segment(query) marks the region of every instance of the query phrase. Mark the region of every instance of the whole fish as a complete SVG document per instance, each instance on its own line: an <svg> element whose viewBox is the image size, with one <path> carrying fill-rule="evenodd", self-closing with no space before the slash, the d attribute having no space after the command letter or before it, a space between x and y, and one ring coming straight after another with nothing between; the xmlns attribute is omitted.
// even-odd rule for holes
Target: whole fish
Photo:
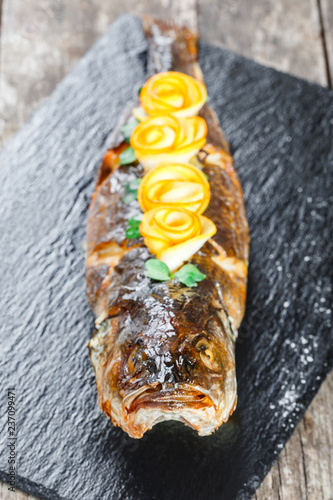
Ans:
<svg viewBox="0 0 333 500"><path fill-rule="evenodd" d="M156 423L166 420L178 420L197 430L200 436L210 434L229 418L236 406L237 392L235 365L235 343L238 329L244 314L245 306L249 249L249 235L242 190L226 141L212 109L206 103L200 112L208 127L207 143L197 154L195 162L209 178L211 197L205 215L215 223L218 232L190 259L206 277L194 287L188 287L174 279L160 283L145 276L145 263L152 255L141 239L126 239L128 220L137 215L139 208L137 200L127 203L128 187L145 174L139 162L121 166L119 156L128 146L119 132L121 126L127 121L135 104L129 103L110 139L111 145L104 158L90 205L87 228L87 250L86 273L89 302L96 317L96 328L89 343L90 355L96 376L99 405L115 426L119 426L132 437L139 438ZM149 73L172 70L182 72L204 81L197 60L197 37L186 28L149 18L144 21L145 34L149 44L149 60L148 69Z"/></svg>

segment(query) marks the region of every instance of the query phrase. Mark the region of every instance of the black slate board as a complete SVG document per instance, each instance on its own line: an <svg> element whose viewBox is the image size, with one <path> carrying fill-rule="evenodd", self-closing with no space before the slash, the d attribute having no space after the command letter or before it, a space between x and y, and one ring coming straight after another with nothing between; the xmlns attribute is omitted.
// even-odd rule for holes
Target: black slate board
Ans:
<svg viewBox="0 0 333 500"><path fill-rule="evenodd" d="M85 294L83 243L88 204L95 180L95 172L105 150L107 137L123 107L145 80L146 44L139 21L130 15L119 19L63 82L27 125L10 141L0 155L1 177L0 231L1 235L1 399L6 406L6 387L16 386L18 435L17 448L18 486L40 497L52 499L249 499L271 466L331 367L333 360L331 326L332 245L331 240L332 216L329 212L333 158L332 143L333 111L332 92L267 68L228 52L206 45L201 47L201 61L211 101L229 141L243 185L252 238L247 313L241 329L237 350L239 405L233 418L213 436L201 438L193 431L177 423L165 423L157 426L140 441L133 440L110 424L97 408L95 381L85 345L93 328L93 319ZM7 451L1 446L0 478L6 481L8 469ZM2 416L1 435L6 438L6 423Z"/></svg>

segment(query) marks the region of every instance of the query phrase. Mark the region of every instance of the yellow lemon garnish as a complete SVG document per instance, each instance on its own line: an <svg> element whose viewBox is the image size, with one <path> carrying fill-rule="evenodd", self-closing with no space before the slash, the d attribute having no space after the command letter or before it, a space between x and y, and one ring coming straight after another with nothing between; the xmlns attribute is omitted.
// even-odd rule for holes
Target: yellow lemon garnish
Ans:
<svg viewBox="0 0 333 500"><path fill-rule="evenodd" d="M170 205L180 208L184 208L190 211L198 214L202 214L209 204L210 196L210 189L208 181L206 177L200 169L188 164L174 164L154 168L143 177L138 192L138 200L144 213L154 208Z"/></svg>
<svg viewBox="0 0 333 500"><path fill-rule="evenodd" d="M202 148L206 141L207 129L206 121L199 117L194 117L179 119L172 116L157 116L148 119L137 126L134 130L130 139L130 143L134 150L137 158L143 166L145 170L149 170L156 166L168 163L188 163L191 158Z"/></svg>
<svg viewBox="0 0 333 500"><path fill-rule="evenodd" d="M189 211L182 208L176 208L172 206L166 206L153 209L145 213L142 219L139 229L146 245L154 255L169 267L170 272L173 272L181 266L184 262L188 260L203 246L206 241L216 233L216 225L208 218Z"/></svg>
<svg viewBox="0 0 333 500"><path fill-rule="evenodd" d="M148 116L165 115L172 115L179 118L185 118L197 115L207 99L207 91L205 85L201 82L190 76L179 72L170 71L154 74L145 84L141 90L140 95L141 106Z"/></svg>

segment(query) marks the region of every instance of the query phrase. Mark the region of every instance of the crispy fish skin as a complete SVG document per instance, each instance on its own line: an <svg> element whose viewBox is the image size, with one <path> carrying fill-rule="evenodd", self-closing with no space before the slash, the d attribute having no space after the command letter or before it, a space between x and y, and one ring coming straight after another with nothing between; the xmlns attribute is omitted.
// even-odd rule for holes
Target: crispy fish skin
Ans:
<svg viewBox="0 0 333 500"><path fill-rule="evenodd" d="M100 170L89 210L87 229L87 252L86 273L89 302L96 317L96 329L89 343L90 355L95 372L100 407L116 426L121 426L131 437L139 438L155 424L164 420L179 420L197 430L200 435L209 435L229 418L236 405L237 397L235 362L235 338L245 310L249 241L249 231L245 212L242 189L225 140L214 112L206 104L200 113L208 125L208 141L195 160L208 176L211 189L211 201L205 213L216 225L218 231L191 260L207 277L191 289L174 280L158 283L146 277L144 264L147 259L153 257L141 239L126 240L127 221L141 211L138 202L125 204L122 199L125 194L125 185L144 174L141 165L119 166L119 154L127 146L120 142L107 152ZM171 38L172 69L188 73L198 78L203 78L197 62L197 38L185 28L177 28L171 23L157 22L149 18L145 24L146 35L151 44L156 43L156 33Z"/></svg>

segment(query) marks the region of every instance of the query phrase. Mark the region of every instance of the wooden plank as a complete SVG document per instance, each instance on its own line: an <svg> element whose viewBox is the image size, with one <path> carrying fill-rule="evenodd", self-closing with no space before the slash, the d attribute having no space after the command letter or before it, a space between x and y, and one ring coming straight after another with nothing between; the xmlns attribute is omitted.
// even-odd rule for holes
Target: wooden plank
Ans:
<svg viewBox="0 0 333 500"><path fill-rule="evenodd" d="M2 9L2 0L0 0L0 40L1 38L1 25Z"/></svg>
<svg viewBox="0 0 333 500"><path fill-rule="evenodd" d="M331 89L333 85L333 4L332 0L318 0L318 4L321 10L322 21L323 27L323 42L325 46L326 52L326 58L327 70L330 77Z"/></svg>
<svg viewBox="0 0 333 500"><path fill-rule="evenodd" d="M8 491L8 485L3 483L0 483L0 500L36 500L35 498L20 490L16 490L15 493L13 492Z"/></svg>
<svg viewBox="0 0 333 500"><path fill-rule="evenodd" d="M324 383L286 446L282 451L277 461L256 493L254 499L259 500L288 500L292 499L305 500L332 500L333 484L333 458L332 454L333 446L333 371Z"/></svg>
<svg viewBox="0 0 333 500"><path fill-rule="evenodd" d="M135 0L119 0L112 2L101 0L73 0L69 2L65 0L4 0L3 5L2 68L0 79L0 84L2 99L0 105L0 134L3 144L18 128L24 124L35 110L52 91L56 85L104 32L108 29L109 25L122 13L129 12L140 15L146 13L160 17L168 17L173 16L181 21L185 21L192 28L197 29L196 0L186 0L182 2L175 0L167 0L161 4L158 0L151 1L147 0L139 3Z"/></svg>
<svg viewBox="0 0 333 500"><path fill-rule="evenodd" d="M2 98L0 113L0 134L3 143L22 125L61 79L90 47L116 17L126 11L141 14L145 12L160 16L171 15L180 20L187 19L192 26L196 25L195 0L178 1L170 0L161 3L157 0L148 3L129 0L112 2L77 0L70 2L63 0L3 0L2 70L0 80ZM199 13L199 23L202 39L224 46L264 63L325 85L327 83L318 13L315 8L316 0L308 0L304 2L281 0L277 2L270 0L264 4L258 0L250 3L243 0L200 0Z"/></svg>
<svg viewBox="0 0 333 500"><path fill-rule="evenodd" d="M222 47L228 48L243 55L254 59L261 63L323 85L327 84L326 74L321 36L321 29L316 0L264 0L254 0L250 2L243 0L201 0L199 4L199 26L201 35L208 41ZM326 0L329 4L332 0Z"/></svg>

